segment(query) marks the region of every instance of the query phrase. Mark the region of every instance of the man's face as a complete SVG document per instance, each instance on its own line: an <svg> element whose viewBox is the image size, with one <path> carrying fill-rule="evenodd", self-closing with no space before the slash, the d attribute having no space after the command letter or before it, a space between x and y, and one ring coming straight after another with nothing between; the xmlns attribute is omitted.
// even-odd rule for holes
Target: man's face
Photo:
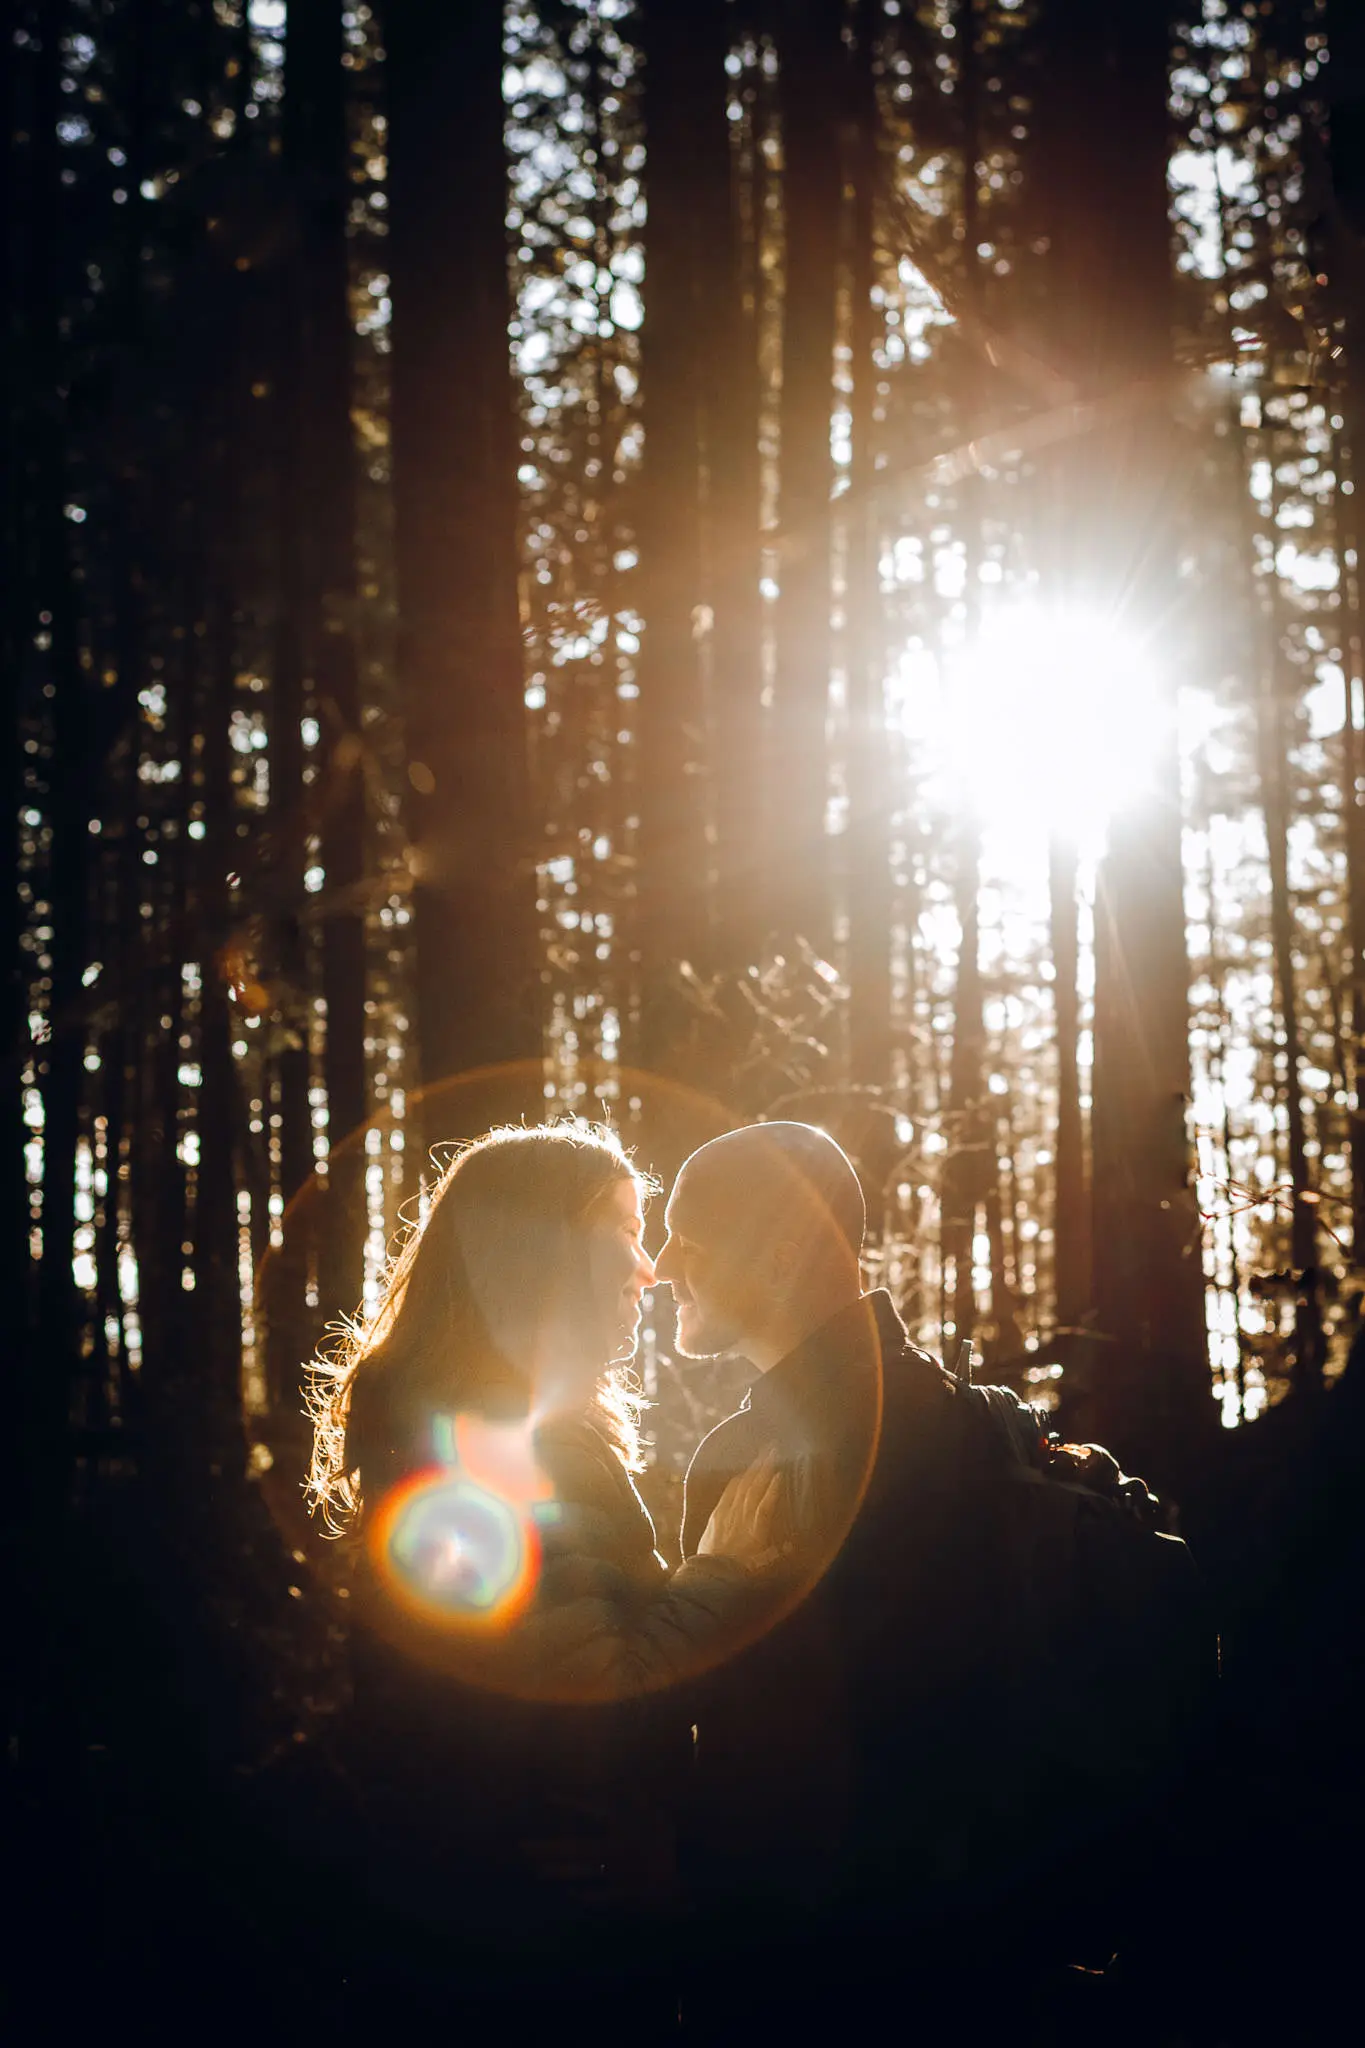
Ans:
<svg viewBox="0 0 1365 2048"><path fill-rule="evenodd" d="M671 1286L678 1312L677 1347L682 1355L699 1359L743 1350L746 1333L752 1328L756 1306L752 1265L743 1255L734 1230L684 1166L666 1209L667 1238L655 1264L656 1279Z"/></svg>

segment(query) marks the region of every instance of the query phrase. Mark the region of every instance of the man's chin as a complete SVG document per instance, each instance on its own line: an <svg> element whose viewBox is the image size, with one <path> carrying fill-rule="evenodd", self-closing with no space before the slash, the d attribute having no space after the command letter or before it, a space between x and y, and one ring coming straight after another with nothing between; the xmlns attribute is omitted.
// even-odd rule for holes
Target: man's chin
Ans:
<svg viewBox="0 0 1365 2048"><path fill-rule="evenodd" d="M674 1347L683 1358L700 1361L727 1356L735 1350L736 1344L704 1326L689 1328L683 1318L679 1318Z"/></svg>

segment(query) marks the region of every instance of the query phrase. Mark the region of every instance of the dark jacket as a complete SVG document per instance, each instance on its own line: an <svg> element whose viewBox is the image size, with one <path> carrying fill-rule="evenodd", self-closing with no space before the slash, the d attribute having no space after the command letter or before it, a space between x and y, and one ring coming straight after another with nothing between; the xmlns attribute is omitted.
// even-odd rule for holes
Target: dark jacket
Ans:
<svg viewBox="0 0 1365 2048"><path fill-rule="evenodd" d="M433 1925L526 1930L597 1912L667 1913L674 1895L673 1820L691 1748L688 1709L675 1683L710 1653L753 1605L754 1583L734 1565L699 1558L668 1578L647 1510L611 1445L591 1423L542 1427L536 1439L537 1462L554 1487L553 1512L542 1519L542 1563L531 1604L490 1653L474 1656L462 1644L397 1619L383 1590L363 1571L352 1641L354 1692L350 1750L370 1868L393 1911L418 1914Z"/></svg>
<svg viewBox="0 0 1365 2048"><path fill-rule="evenodd" d="M787 1620L711 1679L700 1699L690 1857L698 1889L715 1897L768 1898L775 1909L890 1896L930 1905L953 1891L969 1858L973 1746L1002 1732L990 1726L989 1623L995 1587L987 1527L991 1490L980 1443L949 1374L908 1339L887 1293L878 1290L834 1317L754 1384L743 1407L704 1439L687 1475L681 1548L689 1558L728 1478L772 1450L790 1481L808 1591Z"/></svg>

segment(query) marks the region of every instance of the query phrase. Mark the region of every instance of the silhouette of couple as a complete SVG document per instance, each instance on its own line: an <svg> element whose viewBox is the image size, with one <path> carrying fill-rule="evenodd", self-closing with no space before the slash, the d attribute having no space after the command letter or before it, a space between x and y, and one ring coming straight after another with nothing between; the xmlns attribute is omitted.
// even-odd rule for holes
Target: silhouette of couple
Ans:
<svg viewBox="0 0 1365 2048"><path fill-rule="evenodd" d="M656 1260L644 1250L645 1204L655 1190L611 1131L569 1122L492 1131L453 1159L387 1277L380 1300L314 1375L310 1503L353 1543L350 1878L370 1957L351 1961L380 2010L572 2014L598 2037L644 2040L682 2028L698 2039L750 2038L761 2016L878 2013L910 1944L923 1955L999 1891L979 1758L1007 1733L991 1664L1000 1591L987 1541L981 1458L949 1374L909 1341L888 1294L860 1288L865 1199L849 1159L824 1132L799 1122L746 1126L700 1147L677 1175ZM744 1405L703 1439L686 1477L679 1561L669 1568L632 1475L641 1467L632 1379L644 1290L659 1282L673 1289L682 1359L741 1354L755 1371Z"/></svg>

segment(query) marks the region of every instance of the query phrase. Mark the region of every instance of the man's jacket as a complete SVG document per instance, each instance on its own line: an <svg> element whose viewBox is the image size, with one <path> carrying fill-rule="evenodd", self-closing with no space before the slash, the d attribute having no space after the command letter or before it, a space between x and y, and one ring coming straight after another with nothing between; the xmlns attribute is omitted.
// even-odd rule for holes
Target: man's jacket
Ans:
<svg viewBox="0 0 1365 2048"><path fill-rule="evenodd" d="M989 1532L993 1461L949 1374L909 1340L888 1295L879 1289L835 1316L754 1384L741 1410L710 1432L695 1454L686 1481L682 1550L689 1558L728 1479L773 1451L790 1483L793 1609L764 1639L712 1676L698 1700L692 1849L695 1880L704 1894L768 1900L773 1909L895 1897L930 1908L957 1892L972 1854L982 1751L1005 1736L992 1690L993 1618L1002 1594Z"/></svg>

